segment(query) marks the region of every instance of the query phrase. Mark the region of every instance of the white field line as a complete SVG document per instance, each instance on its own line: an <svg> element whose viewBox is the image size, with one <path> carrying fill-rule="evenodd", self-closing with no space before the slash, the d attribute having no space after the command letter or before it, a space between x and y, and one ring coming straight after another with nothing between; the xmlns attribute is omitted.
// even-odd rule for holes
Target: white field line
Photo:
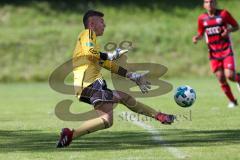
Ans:
<svg viewBox="0 0 240 160"><path fill-rule="evenodd" d="M177 149L177 148L166 146L163 139L160 136L160 132L156 130L153 126L146 124L142 121L137 120L135 117L131 117L131 118L130 120L130 116L127 116L128 123L129 122L130 122L138 126L143 128L148 131L148 132L152 134L152 136L151 136L153 140L158 142L160 144L169 152L176 158L180 159L184 159L190 157L188 156L184 153ZM129 112L127 112L129 113L125 115L131 115L133 113ZM125 113L124 111L123 113Z"/></svg>

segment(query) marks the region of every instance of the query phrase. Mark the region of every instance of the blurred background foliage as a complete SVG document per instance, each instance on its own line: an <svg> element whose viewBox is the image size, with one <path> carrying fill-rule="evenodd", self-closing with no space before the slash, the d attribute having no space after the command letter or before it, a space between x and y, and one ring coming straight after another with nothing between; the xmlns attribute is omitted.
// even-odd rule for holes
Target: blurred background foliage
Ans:
<svg viewBox="0 0 240 160"><path fill-rule="evenodd" d="M102 1L98 0L92 1L79 0L74 1L40 0L25 1L17 0L8 1L0 0L0 41L0 81L4 82L23 81L47 81L49 76L55 68L71 58L76 42L79 33L83 30L82 17L85 11L89 9L94 9L99 10L105 13L106 28L104 36L98 38L103 50L108 41L118 44L124 41L129 41L133 42L133 48L129 53L129 63L137 63L144 62L159 63L165 65L169 69L165 77L199 77L211 74L208 62L208 53L204 40L197 45L193 45L191 40L197 29L197 17L204 11L202 7L202 0L150 0L146 1L142 0L128 0ZM240 21L240 13L239 9L240 4L240 0L218 0L219 8L223 8L228 9L237 20ZM240 46L240 35L238 31L232 35L235 50L237 57L237 61L239 64Z"/></svg>

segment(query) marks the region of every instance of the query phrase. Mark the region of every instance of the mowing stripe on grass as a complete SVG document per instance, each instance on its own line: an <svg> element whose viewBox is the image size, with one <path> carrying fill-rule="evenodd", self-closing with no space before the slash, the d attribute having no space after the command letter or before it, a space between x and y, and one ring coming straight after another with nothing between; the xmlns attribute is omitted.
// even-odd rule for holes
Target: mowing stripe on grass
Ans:
<svg viewBox="0 0 240 160"><path fill-rule="evenodd" d="M169 147L165 145L164 141L160 136L160 132L156 130L153 126L146 124L142 121L137 120L137 118L133 117L130 118L131 112L126 112L129 114L125 114L130 116L127 116L128 123L129 122L130 122L138 126L143 128L148 131L148 132L152 134L152 136L151 136L153 140L158 142L160 144L169 152L175 157L179 159L184 159L188 157L187 155L176 148L172 147ZM123 113L125 113L124 111Z"/></svg>

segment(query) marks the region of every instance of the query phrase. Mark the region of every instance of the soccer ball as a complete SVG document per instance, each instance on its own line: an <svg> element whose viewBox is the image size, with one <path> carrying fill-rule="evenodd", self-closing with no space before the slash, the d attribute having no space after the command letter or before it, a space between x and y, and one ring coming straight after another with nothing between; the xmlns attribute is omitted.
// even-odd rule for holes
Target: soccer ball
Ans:
<svg viewBox="0 0 240 160"><path fill-rule="evenodd" d="M182 107L190 107L195 102L196 98L196 94L194 90L194 89L187 85L182 85L184 86L179 86L176 90L174 95L174 99L177 104Z"/></svg>

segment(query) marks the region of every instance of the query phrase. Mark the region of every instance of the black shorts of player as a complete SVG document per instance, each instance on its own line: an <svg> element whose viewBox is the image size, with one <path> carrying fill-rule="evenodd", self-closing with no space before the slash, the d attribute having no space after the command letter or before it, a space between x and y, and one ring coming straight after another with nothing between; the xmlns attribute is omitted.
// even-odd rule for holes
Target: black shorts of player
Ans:
<svg viewBox="0 0 240 160"><path fill-rule="evenodd" d="M108 89L107 86L106 81L101 79L98 79L90 85L88 87L84 88L82 92L79 100L83 102L85 102L89 104L95 105L100 102L113 102L113 94L112 90Z"/></svg>

